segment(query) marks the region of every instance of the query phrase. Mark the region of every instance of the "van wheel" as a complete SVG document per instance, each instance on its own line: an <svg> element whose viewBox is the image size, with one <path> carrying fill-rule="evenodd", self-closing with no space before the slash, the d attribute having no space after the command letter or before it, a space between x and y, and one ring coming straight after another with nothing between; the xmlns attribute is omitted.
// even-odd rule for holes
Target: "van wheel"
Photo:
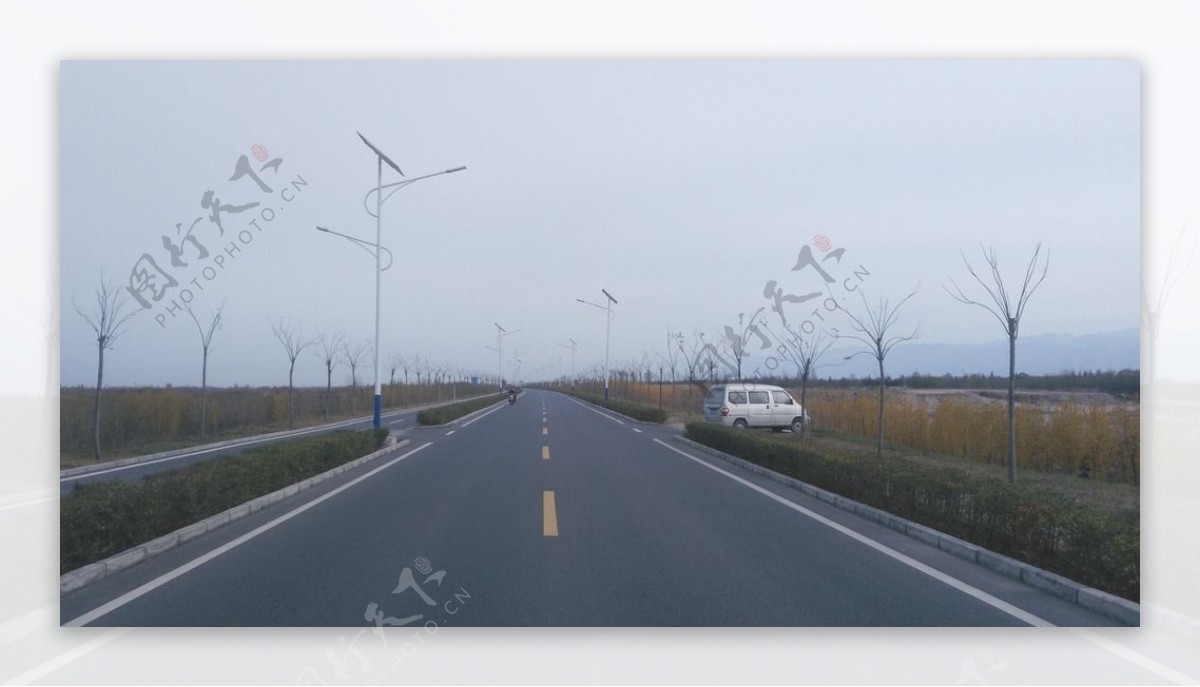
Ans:
<svg viewBox="0 0 1200 687"><path fill-rule="evenodd" d="M791 424L791 428L792 432L797 434L802 432L804 428L804 424L802 418L798 417L794 418Z"/></svg>
<svg viewBox="0 0 1200 687"><path fill-rule="evenodd" d="M747 422L743 419L737 419L732 425L734 429L744 429L748 427Z"/></svg>

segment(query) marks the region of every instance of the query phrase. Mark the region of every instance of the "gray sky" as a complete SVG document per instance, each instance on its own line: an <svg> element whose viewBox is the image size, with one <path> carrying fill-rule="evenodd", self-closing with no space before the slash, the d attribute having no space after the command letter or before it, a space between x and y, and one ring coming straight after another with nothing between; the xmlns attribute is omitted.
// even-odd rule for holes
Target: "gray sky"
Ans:
<svg viewBox="0 0 1200 687"><path fill-rule="evenodd" d="M839 288L854 270L867 271L863 292L897 298L919 283L921 292L903 309L902 326L923 325L923 342L986 342L1003 334L989 314L954 303L941 288L951 275L966 285L959 249L977 261L980 243L996 247L1008 280L1016 282L1038 241L1051 251L1051 272L1029 308L1021 333L1087 334L1139 326L1139 65L1133 61L611 61L213 62L63 62L61 69L62 384L95 383L95 341L70 302L90 307L101 270L122 288L145 252L181 283L133 320L106 363L106 385L198 384L200 353L194 324L181 315L154 321L188 286L201 316L224 300L227 318L210 362L210 385L285 384L286 359L267 322L287 316L312 333L342 329L355 341L373 337L373 258L346 241L314 231L316 224L371 240L376 222L363 209L363 194L375 186L375 159L354 133L361 130L411 177L466 163L466 172L415 182L384 204L383 235L397 262L384 276L382 354L412 353L471 372L495 372L495 322L521 332L505 339L505 353L524 351L526 379L569 367L568 336L578 341L577 366L583 371L604 359L604 314L574 300L603 301L602 287L620 300L612 330L613 365L664 349L668 329L719 337L723 327L759 310L775 324L763 286L773 279L785 294L809 294L824 284L813 268L792 270L806 244L819 260L842 247L841 259L823 262ZM185 267L173 268L161 236L178 241L198 217L192 233L210 257L183 243ZM222 215L223 237L200 202L210 189L223 204L259 206ZM297 366L297 384L323 383L322 363L307 352ZM249 176L229 181L242 154L273 193L264 193ZM818 305L816 301L783 306L795 325ZM264 170L251 152L256 143L281 164ZM299 176L307 183L282 200L280 192ZM830 239L829 253L813 243L819 233ZM384 183L401 179L385 166Z"/></svg>

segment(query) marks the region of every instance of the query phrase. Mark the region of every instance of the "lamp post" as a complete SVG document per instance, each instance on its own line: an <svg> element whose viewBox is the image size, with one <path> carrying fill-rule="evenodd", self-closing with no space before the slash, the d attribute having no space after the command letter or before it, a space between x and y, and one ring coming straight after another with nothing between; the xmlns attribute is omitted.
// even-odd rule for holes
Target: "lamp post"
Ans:
<svg viewBox="0 0 1200 687"><path fill-rule="evenodd" d="M364 204L369 214L374 216L377 221L375 247L376 266L375 283L376 298L374 358L373 362L375 374L374 395L374 414L373 427L381 428L382 391L381 386L381 370L379 362L380 348L381 278L381 211L383 202L401 188L420 180L465 170L465 166L458 167L405 180L386 185L382 185L382 168L385 163L403 177L403 172L388 156L370 142L361 133L356 132L364 144L368 146L377 157L377 187L364 195ZM376 194L375 210L372 212L368 203L371 192ZM394 189L385 198L381 192L386 188Z"/></svg>
<svg viewBox="0 0 1200 687"><path fill-rule="evenodd" d="M497 329L497 345L496 349L498 353L498 388L502 391L504 387L503 368L502 341L502 337L517 333L522 330L507 331L498 324L493 322Z"/></svg>
<svg viewBox="0 0 1200 687"><path fill-rule="evenodd" d="M577 343L573 338L567 339L571 342L569 346L567 344L559 343L559 347L568 348L571 352L571 386L575 387L575 352Z"/></svg>
<svg viewBox="0 0 1200 687"><path fill-rule="evenodd" d="M605 379L604 396L605 400L609 400L609 378L610 374L609 365L610 337L610 327L614 314L612 310L612 305L617 303L617 300L609 294L606 290L602 288L602 292L608 300L605 307L579 298L575 299L581 303L607 311L606 322L606 351L604 375Z"/></svg>

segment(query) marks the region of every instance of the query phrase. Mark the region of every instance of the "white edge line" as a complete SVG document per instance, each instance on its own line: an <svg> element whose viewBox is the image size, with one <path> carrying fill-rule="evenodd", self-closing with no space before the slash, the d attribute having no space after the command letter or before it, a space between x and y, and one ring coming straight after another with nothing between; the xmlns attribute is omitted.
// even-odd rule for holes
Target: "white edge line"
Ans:
<svg viewBox="0 0 1200 687"><path fill-rule="evenodd" d="M159 587L271 529L369 478L429 446L433 442L427 442L421 446L406 453L309 502L294 509L221 546L142 585L64 624L63 627L81 627L117 609Z"/></svg>
<svg viewBox="0 0 1200 687"><path fill-rule="evenodd" d="M705 467L744 485L777 502L902 563L1021 621L1036 627L1055 627L1052 623L1025 611L977 588L933 568L849 528L795 503L749 481L713 465L655 438L653 441Z"/></svg>
<svg viewBox="0 0 1200 687"><path fill-rule="evenodd" d="M1092 631L1081 628L1068 628L1076 635L1131 662L1176 684L1185 685L1192 685L1197 684L1196 680L1190 676L1169 667L1134 650L1102 636Z"/></svg>
<svg viewBox="0 0 1200 687"><path fill-rule="evenodd" d="M46 497L38 498L31 500L25 501L3 506L0 506L0 511L15 509L37 504L58 499L58 496L48 496Z"/></svg>
<svg viewBox="0 0 1200 687"><path fill-rule="evenodd" d="M634 432L638 433L642 433L642 431L641 430L636 428L632 428Z"/></svg>
<svg viewBox="0 0 1200 687"><path fill-rule="evenodd" d="M4 685L25 685L41 678L78 659L129 632L132 628L113 628L100 636L49 660L5 682Z"/></svg>
<svg viewBox="0 0 1200 687"><path fill-rule="evenodd" d="M621 420L611 416L596 409L587 404L572 397L569 397L570 400L583 407L621 425L626 424Z"/></svg>
<svg viewBox="0 0 1200 687"><path fill-rule="evenodd" d="M445 433L445 436L449 436L455 433L456 430L450 430Z"/></svg>
<svg viewBox="0 0 1200 687"><path fill-rule="evenodd" d="M465 428L477 421L505 407L504 405L500 405L495 408L474 418L467 422L462 425L461 428Z"/></svg>

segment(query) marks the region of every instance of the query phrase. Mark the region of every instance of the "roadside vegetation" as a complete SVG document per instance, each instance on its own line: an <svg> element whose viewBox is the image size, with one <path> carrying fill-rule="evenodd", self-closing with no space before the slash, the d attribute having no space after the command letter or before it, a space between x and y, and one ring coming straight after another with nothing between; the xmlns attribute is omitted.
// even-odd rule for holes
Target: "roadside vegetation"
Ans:
<svg viewBox="0 0 1200 687"><path fill-rule="evenodd" d="M104 389L104 412L101 418L106 460L184 448L194 445L289 429L288 387L207 388L169 387L112 387ZM62 387L59 418L60 464L61 469L94 464L93 419L94 389L83 387ZM346 387L295 388L294 427L301 428L358 417L352 411L372 408L373 388L360 386L354 391ZM465 383L445 384L397 384L384 385L383 396L385 411L444 402L481 394L484 387Z"/></svg>
<svg viewBox="0 0 1200 687"><path fill-rule="evenodd" d="M1140 482L1140 409L1136 399L1136 374L1110 373L1053 375L1049 378L1065 388L1054 391L1044 377L1023 378L1015 397L1018 465L1033 478L1040 474L1069 476L1089 481L1138 486ZM889 377L885 408L884 446L948 460L987 465L1005 465L1008 443L1005 389L1007 379L975 375L961 378L933 377L900 378L912 386L901 386ZM878 395L870 380L859 380L859 386L822 380L809 385L807 404L815 429L841 432L847 440L878 439ZM664 409L671 424L702 420L702 402L707 384L676 384L618 380L610 386L611 399ZM586 394L602 394L603 381L579 382L574 391ZM797 399L801 395L793 380L759 380L786 387ZM570 385L552 389L571 391Z"/></svg>
<svg viewBox="0 0 1200 687"><path fill-rule="evenodd" d="M60 501L60 574L103 559L256 498L322 473L379 449L388 435L387 429L359 431L340 431L317 437L284 442L132 481L112 481L80 486Z"/></svg>
<svg viewBox="0 0 1200 687"><path fill-rule="evenodd" d="M611 388L610 392L610 399L606 401L602 395L597 395L564 389L564 392L588 402L608 409L636 420L661 424L665 423L669 417L666 410L644 404L627 401L615 400L611 399Z"/></svg>

